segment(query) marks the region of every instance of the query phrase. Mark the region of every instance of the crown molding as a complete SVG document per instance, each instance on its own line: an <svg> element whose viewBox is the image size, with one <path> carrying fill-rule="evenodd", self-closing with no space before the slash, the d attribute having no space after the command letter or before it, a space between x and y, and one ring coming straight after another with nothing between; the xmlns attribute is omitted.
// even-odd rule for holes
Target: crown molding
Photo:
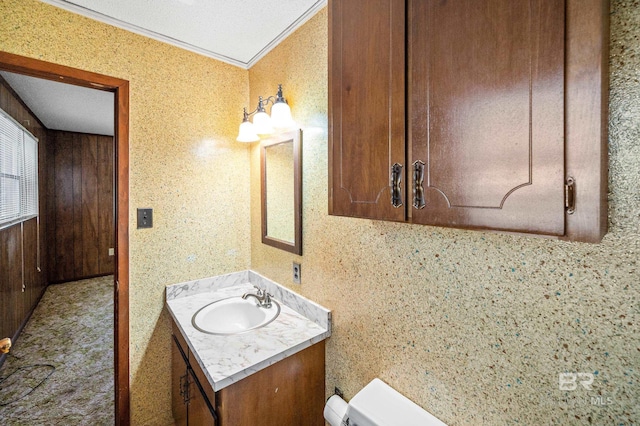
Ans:
<svg viewBox="0 0 640 426"><path fill-rule="evenodd" d="M249 69L282 41L311 18L321 9L326 5L327 0L318 0L302 15L271 41L247 62L241 61L194 45L123 21L95 11L69 2L65 0L40 0L40 1L54 6L125 30L159 41L208 57L245 69Z"/></svg>

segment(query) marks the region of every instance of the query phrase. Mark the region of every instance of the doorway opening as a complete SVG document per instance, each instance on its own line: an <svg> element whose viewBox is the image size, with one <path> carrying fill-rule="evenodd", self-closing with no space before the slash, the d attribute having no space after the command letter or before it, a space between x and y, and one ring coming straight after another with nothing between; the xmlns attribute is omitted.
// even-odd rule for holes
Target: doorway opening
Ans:
<svg viewBox="0 0 640 426"><path fill-rule="evenodd" d="M104 75L30 58L4 52L0 52L0 70L101 90L112 92L115 98L114 157L115 225L114 312L114 362L115 396L115 417L117 425L130 425L129 387L129 266L128 223L129 195L128 191L129 175L128 137L129 133L129 85L128 81Z"/></svg>

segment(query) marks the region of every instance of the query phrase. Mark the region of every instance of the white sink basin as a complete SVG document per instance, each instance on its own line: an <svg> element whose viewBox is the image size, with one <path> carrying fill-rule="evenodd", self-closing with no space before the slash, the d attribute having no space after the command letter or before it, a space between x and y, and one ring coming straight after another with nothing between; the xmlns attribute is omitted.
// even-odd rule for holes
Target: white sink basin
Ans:
<svg viewBox="0 0 640 426"><path fill-rule="evenodd" d="M219 300L205 306L196 312L192 319L192 323L195 328L205 333L220 335L228 335L241 333L265 326L274 320L280 314L280 306L275 300L271 300L272 304L270 308L258 307L254 298L244 299L238 296L228 298Z"/></svg>

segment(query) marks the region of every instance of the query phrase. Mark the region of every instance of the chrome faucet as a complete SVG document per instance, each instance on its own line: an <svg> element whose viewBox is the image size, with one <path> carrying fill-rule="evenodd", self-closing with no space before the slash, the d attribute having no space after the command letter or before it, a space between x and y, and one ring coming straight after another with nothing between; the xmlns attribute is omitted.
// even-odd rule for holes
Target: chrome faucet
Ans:
<svg viewBox="0 0 640 426"><path fill-rule="evenodd" d="M257 306L265 308L271 308L272 304L271 299L271 295L264 290L254 285L254 287L257 291L257 294L247 292L241 296L245 300L250 297L254 297L257 301Z"/></svg>

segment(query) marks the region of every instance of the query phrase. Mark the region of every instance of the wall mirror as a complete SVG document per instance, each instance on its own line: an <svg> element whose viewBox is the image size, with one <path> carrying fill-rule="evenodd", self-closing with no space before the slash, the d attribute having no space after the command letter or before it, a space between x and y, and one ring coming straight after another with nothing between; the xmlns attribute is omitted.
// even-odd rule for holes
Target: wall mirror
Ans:
<svg viewBox="0 0 640 426"><path fill-rule="evenodd" d="M302 255L302 158L301 154L302 142L302 131L297 130L280 134L261 142L261 165L262 239L263 243L298 255Z"/></svg>

